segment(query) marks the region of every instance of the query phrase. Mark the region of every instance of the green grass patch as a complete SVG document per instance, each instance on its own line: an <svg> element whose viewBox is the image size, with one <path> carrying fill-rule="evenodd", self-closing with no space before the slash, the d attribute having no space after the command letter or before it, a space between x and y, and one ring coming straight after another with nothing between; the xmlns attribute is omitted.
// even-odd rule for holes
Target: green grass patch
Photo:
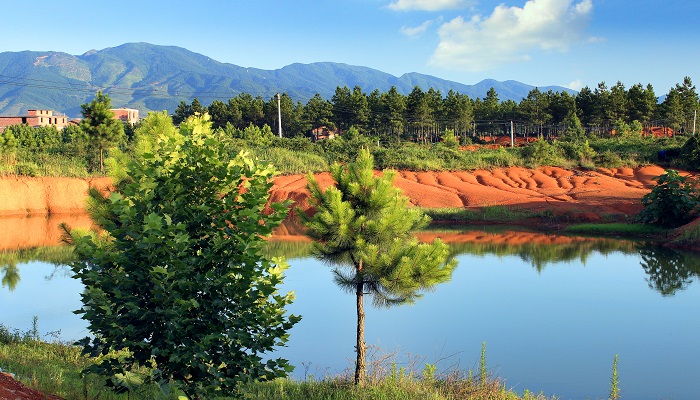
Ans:
<svg viewBox="0 0 700 400"><path fill-rule="evenodd" d="M241 394L236 399L279 400L336 399L340 400L401 399L450 399L543 400L549 398L541 394L536 395L526 391L520 394L506 388L501 380L491 377L485 366L485 357L482 353L482 368L477 372L454 370L439 372L435 364L425 364L422 359L413 358L398 365L393 355L370 353L366 385L359 387L354 385L351 373L318 379L308 375L306 380L282 379L266 382L250 382L241 386ZM186 398L181 393L165 392L153 384L141 384L137 376L129 380L131 393L115 393L105 386L105 380L94 375L82 376L80 371L96 360L82 355L79 348L70 344L42 341L37 332L36 319L34 329L28 332L13 331L0 324L0 367L3 371L12 373L27 386L48 394L55 394L67 399L86 400L166 399L181 400Z"/></svg>
<svg viewBox="0 0 700 400"><path fill-rule="evenodd" d="M621 236L638 237L664 235L669 231L665 229L655 226L643 224L609 223L597 224L587 223L569 226L564 229L565 233L601 236Z"/></svg>
<svg viewBox="0 0 700 400"><path fill-rule="evenodd" d="M554 218L551 211L535 212L528 210L510 206L500 206L488 206L474 209L472 208L427 208L423 209L424 213L430 216L433 221L440 222L472 223L477 222L510 223L516 224L533 218L550 219Z"/></svg>

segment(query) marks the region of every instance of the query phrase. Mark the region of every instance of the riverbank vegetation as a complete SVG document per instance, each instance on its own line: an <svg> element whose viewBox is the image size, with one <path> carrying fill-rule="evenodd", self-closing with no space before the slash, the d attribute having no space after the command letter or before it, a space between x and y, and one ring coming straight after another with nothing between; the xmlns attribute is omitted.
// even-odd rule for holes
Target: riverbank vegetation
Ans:
<svg viewBox="0 0 700 400"><path fill-rule="evenodd" d="M408 400L439 399L545 400L551 397L526 391L519 393L511 390L499 379L493 376L487 366L484 351L477 371L463 371L452 368L443 369L441 365L428 363L418 357L398 362L395 354L385 354L373 347L368 364L367 379L362 387L354 385L350 374L318 377L308 376L303 380L281 378L266 382L242 382L238 399L277 400L281 399L294 400L319 399L347 400L392 399L399 398ZM122 383L130 386L131 393L115 393L107 388L103 379L94 375L82 375L80 371L98 362L100 358L93 358L82 355L79 347L59 342L42 340L35 327L25 333L0 325L0 370L12 373L27 386L45 393L52 393L67 399L85 400L158 399L181 400L180 393L146 383L135 373ZM223 400L229 397L216 397Z"/></svg>

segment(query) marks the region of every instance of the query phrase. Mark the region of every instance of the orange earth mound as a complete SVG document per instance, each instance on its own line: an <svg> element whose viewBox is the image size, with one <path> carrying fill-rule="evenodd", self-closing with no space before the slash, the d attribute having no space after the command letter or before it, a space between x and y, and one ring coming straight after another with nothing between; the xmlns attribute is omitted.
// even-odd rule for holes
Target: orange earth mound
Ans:
<svg viewBox="0 0 700 400"><path fill-rule="evenodd" d="M664 169L656 165L637 168L598 169L594 171L569 170L556 167L542 167L535 169L515 167L486 170L443 172L420 172L402 171L397 174L395 185L404 191L413 205L428 208L477 208L487 206L504 206L536 211L550 210L557 215L570 215L573 219L596 221L606 215L619 216L636 214L642 208L641 199L654 185L653 178L664 173ZM302 174L276 177L271 195L272 202L290 199L298 206L305 210L309 209L306 179ZM334 183L329 173L315 175L322 189Z"/></svg>
<svg viewBox="0 0 700 400"><path fill-rule="evenodd" d="M394 184L405 192L413 205L428 208L476 208L496 205L536 211L550 210L556 215L565 215L576 221L598 221L604 216L621 217L637 213L642 207L640 200L654 184L653 178L663 173L664 169L657 166L647 166L639 168L600 169L593 171L570 170L554 167L542 167L535 169L516 167L487 170L442 172L421 172L399 171ZM93 179L6 177L0 179L0 250L52 245L58 244L60 236L59 222L67 222L70 227L87 227L91 225L84 206L89 188L93 187L104 191L110 188L109 178ZM292 200L295 206L310 211L306 175L287 175L274 178L270 201ZM315 175L322 189L334 183L328 172ZM43 218L25 218L28 216L43 216ZM296 232L288 232L291 237Z"/></svg>

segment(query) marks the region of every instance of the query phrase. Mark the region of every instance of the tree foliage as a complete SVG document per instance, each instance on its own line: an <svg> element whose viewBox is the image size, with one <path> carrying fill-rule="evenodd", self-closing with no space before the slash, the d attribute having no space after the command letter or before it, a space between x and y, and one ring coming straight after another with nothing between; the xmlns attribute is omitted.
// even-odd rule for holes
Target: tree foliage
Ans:
<svg viewBox="0 0 700 400"><path fill-rule="evenodd" d="M134 157L115 178L117 188L108 198L92 191L90 208L94 219L104 230L104 235L71 232L80 261L71 265L75 275L84 283L83 306L79 311L95 338L82 340L84 351L102 358L87 371L110 377L109 383L120 389L119 377L127 378L147 367L152 374L140 378L180 388L191 398L210 398L233 393L239 382L251 379L271 379L285 375L291 368L284 359L263 360L262 355L287 342L287 332L300 318L285 315L284 307L292 301L292 295L276 293L286 265L283 259L266 257L263 250L264 240L286 215L286 204L272 203L270 213L264 212L274 170L271 166L258 164L243 152L229 162L223 162L223 146L211 133L207 116L191 117L175 129L167 116L155 113L136 132L137 144Z"/></svg>
<svg viewBox="0 0 700 400"><path fill-rule="evenodd" d="M676 170L668 170L663 174L654 178L657 182L651 192L644 196L642 200L644 208L638 216L641 221L646 223L659 225L667 227L677 227L689 222L697 216L698 207L700 200L696 183L689 178L681 175Z"/></svg>
<svg viewBox="0 0 700 400"><path fill-rule="evenodd" d="M331 174L336 184L323 191L313 176L309 175L308 189L311 193L310 202L317 212L311 217L299 212L308 229L308 235L315 240L314 251L317 258L335 265L334 280L342 288L356 295L357 323L357 353L355 383L362 384L365 375L364 308L364 295L370 295L374 305L386 307L414 302L422 296L421 291L432 289L439 283L449 280L456 264L456 260L449 260L449 249L440 239L430 244L419 244L411 232L425 226L429 220L419 209L408 206L408 198L392 184L396 173L387 169L379 176L375 176L373 159L368 150L362 150L356 160L345 165L335 164L331 167Z"/></svg>
<svg viewBox="0 0 700 400"><path fill-rule="evenodd" d="M111 101L108 95L98 91L94 100L81 106L83 118L80 123L80 127L87 136L88 140L97 151L99 155L100 172L104 172L104 151L119 144L125 137L123 124L121 121L114 118L114 114L111 110Z"/></svg>

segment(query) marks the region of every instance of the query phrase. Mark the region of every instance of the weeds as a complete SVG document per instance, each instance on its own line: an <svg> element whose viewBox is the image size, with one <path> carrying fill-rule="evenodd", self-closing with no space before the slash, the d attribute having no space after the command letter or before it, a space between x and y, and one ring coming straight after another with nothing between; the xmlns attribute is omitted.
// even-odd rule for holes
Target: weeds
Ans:
<svg viewBox="0 0 700 400"><path fill-rule="evenodd" d="M611 383L611 387L610 391L609 400L620 400L620 392L618 374L618 361L619 355L616 354L614 358L612 370Z"/></svg>
<svg viewBox="0 0 700 400"><path fill-rule="evenodd" d="M399 360L396 352L386 353L373 345L369 350L367 379L364 386L354 386L352 368L337 376L325 376L320 380L309 374L303 381L287 379L278 379L266 382L249 382L242 385L240 399L278 399L282 400L311 399L365 400L376 399L436 399L544 400L548 397L527 392L520 395L506 388L502 381L490 377L486 368L485 343L482 343L479 378L474 380L471 371L463 372L457 363L440 371L440 366L452 357L445 357L433 363L426 363L424 357L409 355ZM84 367L97 361L80 354L80 349L73 345L57 342L50 343L36 340L38 327L35 322L30 331L21 334L0 324L0 368L15 374L17 378L27 385L45 393L52 393L68 399L88 400L147 399L181 399L185 398L167 386L159 388L154 384L140 384L136 380L130 379L130 393L117 394L107 388L104 380L91 375L84 376L79 373Z"/></svg>

